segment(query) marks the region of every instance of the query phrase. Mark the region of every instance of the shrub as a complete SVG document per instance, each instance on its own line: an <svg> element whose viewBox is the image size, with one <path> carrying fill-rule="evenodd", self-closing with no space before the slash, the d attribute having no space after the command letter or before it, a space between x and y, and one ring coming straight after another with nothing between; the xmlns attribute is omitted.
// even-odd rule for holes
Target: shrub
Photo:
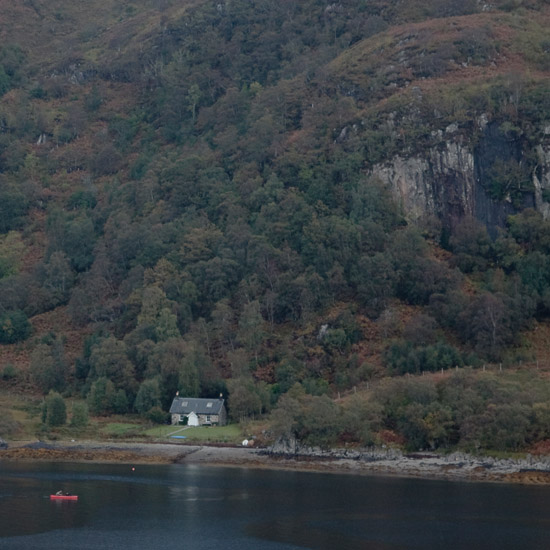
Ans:
<svg viewBox="0 0 550 550"><path fill-rule="evenodd" d="M153 407L148 411L146 415L147 419L156 424L163 424L169 419L169 414L164 411L159 407Z"/></svg>
<svg viewBox="0 0 550 550"><path fill-rule="evenodd" d="M44 403L43 414L43 422L49 426L60 426L65 424L67 416L66 411L66 405L64 399L58 392L50 391Z"/></svg>
<svg viewBox="0 0 550 550"><path fill-rule="evenodd" d="M14 311L6 312L0 316L0 344L10 344L27 339L31 333L31 326L25 313L19 309Z"/></svg>
<svg viewBox="0 0 550 550"><path fill-rule="evenodd" d="M70 424L73 427L83 427L87 425L89 420L89 416L88 407L86 403L78 402L74 404L72 410L72 416Z"/></svg>
<svg viewBox="0 0 550 550"><path fill-rule="evenodd" d="M2 372L1 377L3 380L8 381L15 379L17 375L17 371L13 364L6 364Z"/></svg>

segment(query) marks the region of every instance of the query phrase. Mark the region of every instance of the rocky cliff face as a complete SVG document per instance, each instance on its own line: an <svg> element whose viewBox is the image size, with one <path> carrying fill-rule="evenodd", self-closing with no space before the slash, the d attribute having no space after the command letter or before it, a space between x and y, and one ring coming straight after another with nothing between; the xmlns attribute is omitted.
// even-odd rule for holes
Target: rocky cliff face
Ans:
<svg viewBox="0 0 550 550"><path fill-rule="evenodd" d="M435 140L439 143L422 152L407 157L398 155L372 168L371 175L379 178L390 187L408 219L412 221L419 221L434 216L440 220L444 227L451 228L464 217L473 217L485 225L491 234L496 234L497 228L504 226L507 217L524 208L536 208L546 217L550 217L550 205L545 199L545 190L550 190L550 146L540 143L529 156L536 159L536 166L528 167L525 160L526 154L522 140L506 136L495 123L488 123L482 116L477 123L480 134L474 145L455 124L433 133ZM496 161L508 162L513 161L528 172L527 176L532 182L531 188L522 193L520 201L513 201L507 196L500 199L491 197L486 190Z"/></svg>
<svg viewBox="0 0 550 550"><path fill-rule="evenodd" d="M407 217L415 221L433 215L446 220L456 220L475 214L475 187L474 154L460 142L446 141L443 148L431 148L422 156L418 155L407 158L396 156L388 162L374 167L372 173L389 185Z"/></svg>
<svg viewBox="0 0 550 550"><path fill-rule="evenodd" d="M538 165L533 174L534 198L537 210L541 212L546 219L550 218L550 204L543 197L545 193L543 192L550 190L550 146L539 144L535 149ZM550 134L550 127L544 130L546 135Z"/></svg>

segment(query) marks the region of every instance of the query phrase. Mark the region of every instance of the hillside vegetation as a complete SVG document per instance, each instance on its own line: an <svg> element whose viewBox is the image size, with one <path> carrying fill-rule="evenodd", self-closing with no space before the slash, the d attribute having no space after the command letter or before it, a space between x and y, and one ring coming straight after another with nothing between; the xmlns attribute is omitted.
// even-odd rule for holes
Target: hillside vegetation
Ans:
<svg viewBox="0 0 550 550"><path fill-rule="evenodd" d="M529 206L534 176L541 172L538 153L550 141L550 9L545 1L453 2L449 0L399 1L205 1L146 0L69 3L58 0L0 1L4 19L0 57L0 384L17 392L65 395L85 399L92 416L136 413L161 422L177 390L183 395L227 397L232 419L247 420L273 411L270 434L319 444L395 442L412 449L462 447L520 450L546 440L547 396L545 331L550 311L550 222ZM490 199L514 209L502 227L488 229L480 219L427 217L413 223L390 189L372 174L373 167L396 156L420 155L429 147L443 147L441 128L452 126L463 141L474 145L481 139L480 116L495 132L495 139L517 154L492 156L480 182ZM510 371L521 365L530 376ZM339 392L353 400L334 401Z"/></svg>

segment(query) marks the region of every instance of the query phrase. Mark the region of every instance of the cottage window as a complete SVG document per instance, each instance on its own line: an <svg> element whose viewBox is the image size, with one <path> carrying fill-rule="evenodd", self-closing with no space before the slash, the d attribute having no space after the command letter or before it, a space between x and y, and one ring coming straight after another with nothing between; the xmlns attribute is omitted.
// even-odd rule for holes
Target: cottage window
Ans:
<svg viewBox="0 0 550 550"><path fill-rule="evenodd" d="M211 416L209 415L206 416L206 421L209 422L211 421Z"/></svg>
<svg viewBox="0 0 550 550"><path fill-rule="evenodd" d="M212 408L213 404L212 402L208 402L206 406L208 407L206 408Z"/></svg>
<svg viewBox="0 0 550 550"><path fill-rule="evenodd" d="M188 401L183 401L182 404L182 406L186 406L188 405Z"/></svg>

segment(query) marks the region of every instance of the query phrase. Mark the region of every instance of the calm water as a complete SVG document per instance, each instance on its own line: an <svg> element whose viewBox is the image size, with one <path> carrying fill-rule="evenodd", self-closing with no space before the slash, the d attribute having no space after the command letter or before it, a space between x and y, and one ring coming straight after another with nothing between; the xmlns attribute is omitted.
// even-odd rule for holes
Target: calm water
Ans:
<svg viewBox="0 0 550 550"><path fill-rule="evenodd" d="M135 472L127 465L57 464L16 464L0 462L0 546L1 550L28 549L154 549L171 550L234 549L275 550L304 548L339 550L351 549L374 550L421 549L546 550L550 549L550 488L415 480L177 465L167 466L136 466ZM47 495L60 489L78 494L79 502L51 502Z"/></svg>

